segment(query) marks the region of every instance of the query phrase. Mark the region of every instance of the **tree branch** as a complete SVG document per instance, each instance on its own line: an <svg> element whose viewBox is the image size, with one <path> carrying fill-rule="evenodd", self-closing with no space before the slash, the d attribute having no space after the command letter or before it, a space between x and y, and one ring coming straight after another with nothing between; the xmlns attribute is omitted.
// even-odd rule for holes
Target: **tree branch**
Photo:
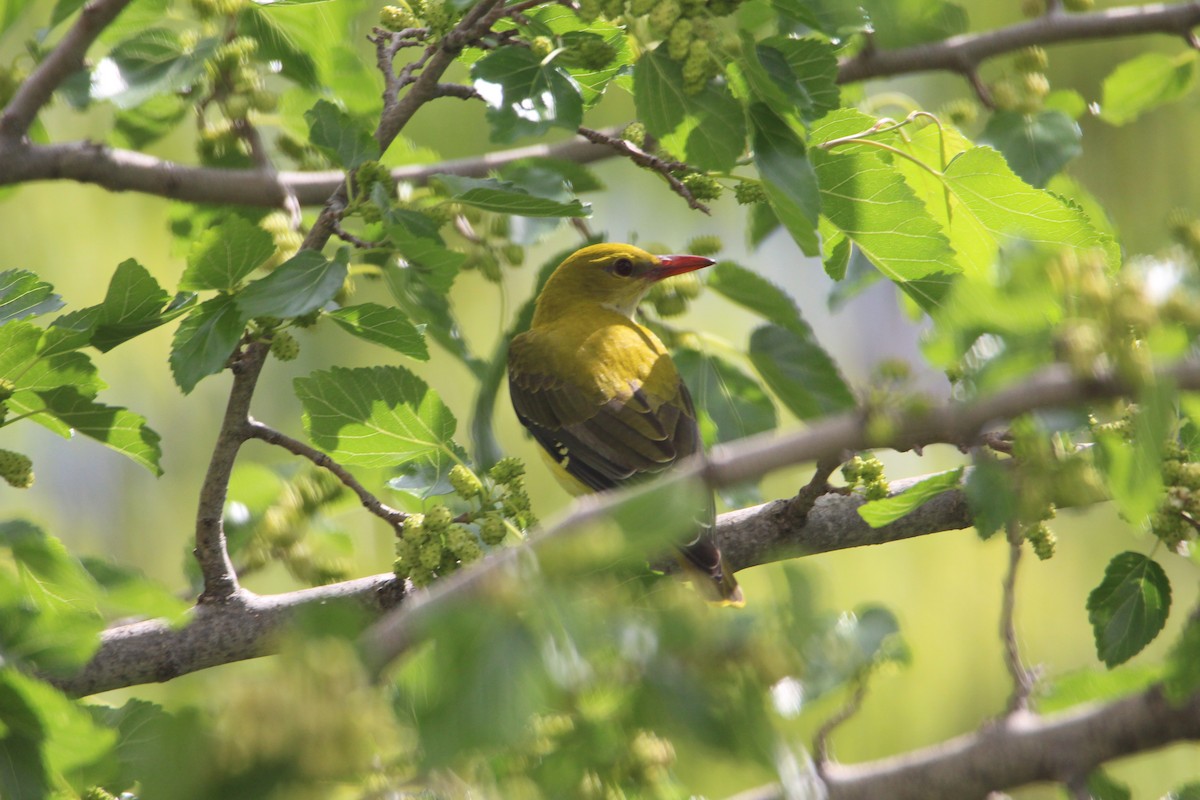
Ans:
<svg viewBox="0 0 1200 800"><path fill-rule="evenodd" d="M24 137L35 118L64 80L83 67L87 50L100 34L128 4L131 0L91 0L83 8L78 19L63 38L19 87L0 116L0 138L14 140Z"/></svg>
<svg viewBox="0 0 1200 800"><path fill-rule="evenodd" d="M1104 705L1087 705L1049 718L1022 711L970 734L900 756L854 765L825 765L827 800L925 800L932 797L981 798L991 791L1013 788L1041 781L1065 782L1093 770L1096 766L1122 756L1156 749L1176 741L1200 739L1200 692L1176 706L1167 701L1158 685L1145 691ZM783 800L787 796L781 787L764 787L739 795L760 800Z"/></svg>
<svg viewBox="0 0 1200 800"><path fill-rule="evenodd" d="M203 577L204 588L199 600L200 604L225 602L237 598L239 590L237 576L228 554L223 523L224 508L229 481L238 451L248 435L249 409L257 381L269 350L265 342L252 342L234 356L230 365L234 378L226 410L200 493L197 516L195 555Z"/></svg>
<svg viewBox="0 0 1200 800"><path fill-rule="evenodd" d="M970 76L985 59L1026 47L1084 40L1107 39L1158 33L1187 37L1193 28L1200 24L1200 1L1167 4L1159 3L1141 6L1119 7L1088 13L1051 13L1032 20L988 32L958 35L941 41L892 50L883 50L867 47L857 55L839 63L838 83L851 83L871 79L925 71L946 70Z"/></svg>
<svg viewBox="0 0 1200 800"><path fill-rule="evenodd" d="M387 573L326 586L261 597L243 589L238 591L238 602L196 605L184 626L177 628L162 620L150 620L114 627L102 633L99 649L79 672L67 677L47 676L47 680L70 695L80 696L151 682L164 682L194 671L274 653L278 631L298 609L338 602L352 603L375 615L397 605L404 598L404 585Z"/></svg>
<svg viewBox="0 0 1200 800"><path fill-rule="evenodd" d="M255 420L250 419L245 430L245 435L285 449L294 454L307 459L332 473L348 488L358 496L364 508L385 521L399 532L400 527L408 515L383 503L365 488L348 470L324 453L302 442L292 438Z"/></svg>
<svg viewBox="0 0 1200 800"><path fill-rule="evenodd" d="M343 171L299 172L186 166L139 153L89 142L46 145L18 144L6 145L0 140L0 186L47 180L68 180L94 184L111 191L133 191L190 202L269 207L281 207L292 193L302 207L324 203L344 179ZM424 186L433 174L445 173L479 178L514 161L534 157L558 158L584 164L610 158L613 151L578 137L557 143L526 146L475 157L428 164L397 167L390 172L395 181Z"/></svg>

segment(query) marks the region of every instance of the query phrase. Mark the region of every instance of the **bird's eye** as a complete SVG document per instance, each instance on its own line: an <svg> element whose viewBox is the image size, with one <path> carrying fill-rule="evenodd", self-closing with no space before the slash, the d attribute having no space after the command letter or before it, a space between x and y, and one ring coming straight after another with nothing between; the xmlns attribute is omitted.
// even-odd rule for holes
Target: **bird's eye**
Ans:
<svg viewBox="0 0 1200 800"><path fill-rule="evenodd" d="M621 277L628 277L632 275L634 270L634 266L631 260L627 258L620 258L614 262L612 269L615 274Z"/></svg>

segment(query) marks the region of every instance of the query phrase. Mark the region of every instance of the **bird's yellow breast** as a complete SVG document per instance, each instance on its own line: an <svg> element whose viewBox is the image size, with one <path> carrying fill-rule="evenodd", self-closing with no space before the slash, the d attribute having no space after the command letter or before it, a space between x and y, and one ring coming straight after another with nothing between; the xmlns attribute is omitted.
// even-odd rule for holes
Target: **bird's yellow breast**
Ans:
<svg viewBox="0 0 1200 800"><path fill-rule="evenodd" d="M511 367L515 372L527 375L543 375L576 387L595 402L602 403L614 398L624 399L640 388L650 396L664 400L674 397L678 392L679 375L665 346L653 332L615 311L601 306L560 317L537 326L515 338L512 344Z"/></svg>

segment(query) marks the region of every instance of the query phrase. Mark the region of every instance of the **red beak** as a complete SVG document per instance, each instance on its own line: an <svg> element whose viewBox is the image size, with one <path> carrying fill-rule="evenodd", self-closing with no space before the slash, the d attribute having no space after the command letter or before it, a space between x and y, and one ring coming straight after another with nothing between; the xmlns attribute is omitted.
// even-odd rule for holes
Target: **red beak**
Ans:
<svg viewBox="0 0 1200 800"><path fill-rule="evenodd" d="M648 276L655 281L676 275L700 269L716 263L714 260L706 257L690 255L662 255L657 257L658 265L648 272Z"/></svg>

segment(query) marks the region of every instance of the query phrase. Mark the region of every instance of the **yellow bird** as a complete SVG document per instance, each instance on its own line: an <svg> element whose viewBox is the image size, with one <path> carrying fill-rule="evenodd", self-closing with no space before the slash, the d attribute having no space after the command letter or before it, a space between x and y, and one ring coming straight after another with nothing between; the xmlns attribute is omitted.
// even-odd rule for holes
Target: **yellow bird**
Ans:
<svg viewBox="0 0 1200 800"><path fill-rule="evenodd" d="M601 244L582 248L563 261L548 279L537 300L530 329L512 339L508 357L510 395L517 415L556 466L555 474L572 494L605 491L660 473L676 463L703 450L691 396L665 346L653 332L632 319L639 303L656 281L714 264L710 258L686 255L656 256L629 244ZM696 538L679 548L684 569L700 575L696 585L717 602L740 605L744 600L733 574L724 565L714 537L715 506L710 494L706 508L701 510Z"/></svg>

